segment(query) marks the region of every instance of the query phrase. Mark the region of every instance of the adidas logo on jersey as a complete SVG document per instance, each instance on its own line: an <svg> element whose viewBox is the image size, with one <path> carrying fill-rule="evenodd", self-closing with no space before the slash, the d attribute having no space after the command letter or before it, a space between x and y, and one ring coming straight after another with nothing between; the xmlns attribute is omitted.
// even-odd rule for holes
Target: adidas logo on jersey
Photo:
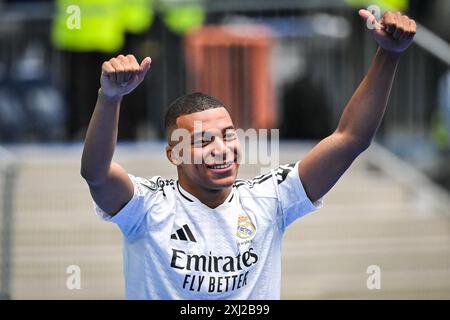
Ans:
<svg viewBox="0 0 450 320"><path fill-rule="evenodd" d="M197 242L195 238L188 225L186 224L181 228L176 231L176 232L171 235L171 239L176 240L189 241L193 242Z"/></svg>

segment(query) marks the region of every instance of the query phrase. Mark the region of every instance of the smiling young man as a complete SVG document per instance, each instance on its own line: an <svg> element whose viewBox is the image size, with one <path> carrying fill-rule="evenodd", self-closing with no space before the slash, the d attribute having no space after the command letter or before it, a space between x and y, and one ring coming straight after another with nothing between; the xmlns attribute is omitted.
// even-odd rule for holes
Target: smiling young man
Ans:
<svg viewBox="0 0 450 320"><path fill-rule="evenodd" d="M88 183L97 213L104 219L118 224L124 236L124 269L127 299L280 299L281 244L284 231L294 220L322 206L322 197L329 191L360 153L368 148L384 114L400 55L411 45L416 29L414 21L398 13L387 12L379 22L366 10L361 10L359 15L373 27L372 32L379 47L369 71L346 107L335 132L318 143L301 161L274 169L251 180L236 179L238 168L239 141L231 119L224 105L215 98L199 93L186 95L173 102L166 115L166 127L168 135L167 157L177 168L178 180L168 180L158 176L146 179L130 175L118 164L112 160L116 143L121 99L140 83L150 68L151 58L145 58L140 65L132 55L115 57L103 64L98 100L87 133L82 160L81 174ZM180 142L175 133L182 129L189 134L189 141L180 152L175 152ZM185 158L198 159L202 161L187 162Z"/></svg>

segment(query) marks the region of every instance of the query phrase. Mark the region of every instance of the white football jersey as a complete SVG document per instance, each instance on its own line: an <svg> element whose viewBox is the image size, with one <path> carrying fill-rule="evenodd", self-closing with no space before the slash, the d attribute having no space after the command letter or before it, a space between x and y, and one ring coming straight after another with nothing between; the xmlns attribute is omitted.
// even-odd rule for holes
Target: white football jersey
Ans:
<svg viewBox="0 0 450 320"><path fill-rule="evenodd" d="M102 219L116 223L120 228L124 236L124 273L127 299L280 299L281 265L281 246L283 234L287 226L299 217L322 207L322 198L314 203L308 199L299 177L297 164L283 165L265 174L249 180L237 179L227 199L218 207L211 209L181 187L178 181L164 179L158 176L148 179L130 176L134 186L134 195L127 205L111 218L94 203L96 212Z"/></svg>

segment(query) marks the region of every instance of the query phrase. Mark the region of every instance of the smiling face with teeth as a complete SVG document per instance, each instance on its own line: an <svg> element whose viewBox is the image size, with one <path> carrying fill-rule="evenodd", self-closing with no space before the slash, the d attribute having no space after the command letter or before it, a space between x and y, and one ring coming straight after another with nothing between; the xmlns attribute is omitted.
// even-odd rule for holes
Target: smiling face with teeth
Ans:
<svg viewBox="0 0 450 320"><path fill-rule="evenodd" d="M186 129L190 134L191 140L189 146L184 150L189 150L191 154L191 159L201 156L201 163L176 163L178 172L179 181L182 187L205 203L212 197L217 198L218 203L226 198L229 193L236 178L239 166L237 162L237 158L239 151L239 140L237 136L230 116L227 110L223 107L219 107L180 116L176 119L176 129ZM171 142L167 148L167 154L170 160L174 163L171 152L174 146ZM199 122L201 124L200 131L198 126Z"/></svg>

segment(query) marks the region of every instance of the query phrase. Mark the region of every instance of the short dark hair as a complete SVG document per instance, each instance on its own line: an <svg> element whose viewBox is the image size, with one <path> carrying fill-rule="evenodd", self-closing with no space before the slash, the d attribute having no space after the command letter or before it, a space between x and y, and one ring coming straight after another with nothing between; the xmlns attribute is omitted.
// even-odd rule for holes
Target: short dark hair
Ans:
<svg viewBox="0 0 450 320"><path fill-rule="evenodd" d="M176 125L176 119L180 116L202 111L221 107L225 107L223 103L218 99L203 93L199 92L195 92L181 96L171 103L166 113L165 118L165 129L167 130L172 126Z"/></svg>

